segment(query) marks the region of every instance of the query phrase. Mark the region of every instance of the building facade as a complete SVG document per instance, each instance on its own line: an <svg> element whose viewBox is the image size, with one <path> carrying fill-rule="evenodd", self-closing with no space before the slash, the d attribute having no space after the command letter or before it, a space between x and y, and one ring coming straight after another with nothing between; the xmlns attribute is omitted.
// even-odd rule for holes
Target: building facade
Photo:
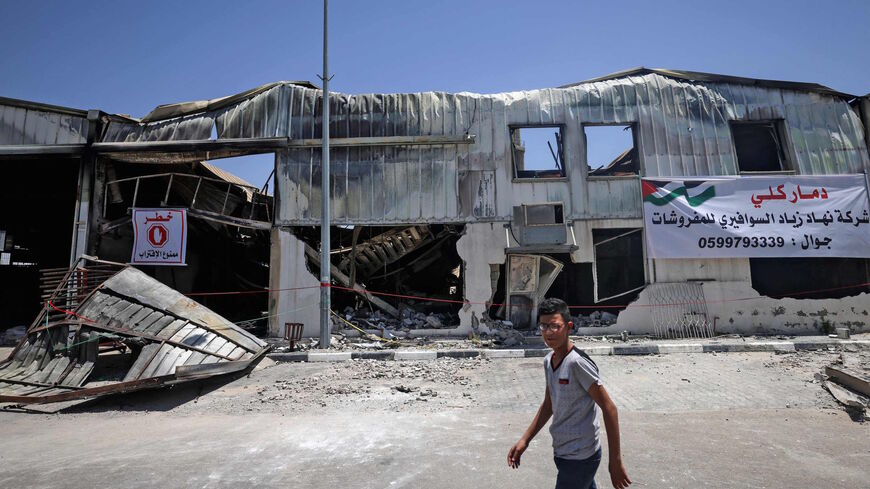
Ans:
<svg viewBox="0 0 870 489"><path fill-rule="evenodd" d="M407 302L423 308L428 298L451 305L457 323L426 331L430 334L464 335L485 330L494 318L504 319L521 331L535 326L535 304L545 296L563 296L574 306L584 334L623 332L679 336L715 333L820 333L844 325L857 331L870 331L870 261L857 258L781 258L650 259L645 254L640 178L647 177L862 174L866 177L869 168L867 100L817 85L664 70L638 69L564 87L487 95L463 93L335 95L330 98L332 244L338 304L367 303L401 321ZM275 152L274 204L269 223L235 222L269 232L269 335L281 336L287 323L303 323L305 336L317 336L319 325L316 230L321 218L320 144L322 91L305 82L280 82L222 99L159 107L141 121L92 113L91 139L76 140L85 184L77 199L77 221L88 230L72 253L97 252L93 241L107 220L101 207L87 204L104 200L114 166L176 164L250 153ZM0 130L6 158L20 158L25 144L44 152L58 142L33 139L24 121L23 132L13 120ZM627 148L604 161L591 161L600 128L617 128ZM362 295L345 290L364 287L373 293Z"/></svg>

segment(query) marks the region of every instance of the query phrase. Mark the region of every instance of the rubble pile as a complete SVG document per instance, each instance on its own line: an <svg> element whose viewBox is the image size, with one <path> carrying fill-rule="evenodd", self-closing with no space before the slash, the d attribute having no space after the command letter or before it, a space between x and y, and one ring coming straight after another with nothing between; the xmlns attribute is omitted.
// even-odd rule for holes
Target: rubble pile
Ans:
<svg viewBox="0 0 870 489"><path fill-rule="evenodd" d="M359 359L332 365L324 371L308 377L279 379L258 389L251 404L259 408L284 401L291 401L302 406L311 402L324 406L349 402L372 402L378 399L394 408L413 403L434 401L440 403L462 399L468 402L473 401L473 390L480 385L470 378L470 372L491 360L480 358L457 359L442 358L436 361L414 362L389 362Z"/></svg>
<svg viewBox="0 0 870 489"><path fill-rule="evenodd" d="M595 310L588 315L583 315L571 316L575 327L576 332L578 328L593 327L604 327L616 324L617 315L606 311L599 311Z"/></svg>
<svg viewBox="0 0 870 489"><path fill-rule="evenodd" d="M486 322L486 328L481 328L482 332L481 336L491 338L494 345L505 347L509 347L521 345L525 342L524 333L515 329L512 322L503 320L490 320Z"/></svg>
<svg viewBox="0 0 870 489"><path fill-rule="evenodd" d="M419 312L408 306L400 305L401 317L397 319L379 310L355 309L351 307L346 307L342 314L343 319L363 329L371 330L372 329L406 333L412 330L427 329L452 328L458 324L458 317L454 314L447 313ZM334 325L343 329L347 326L340 320L333 318Z"/></svg>
<svg viewBox="0 0 870 489"><path fill-rule="evenodd" d="M14 346L20 342L22 338L26 335L26 326L16 326L8 329L0 335L0 346Z"/></svg>

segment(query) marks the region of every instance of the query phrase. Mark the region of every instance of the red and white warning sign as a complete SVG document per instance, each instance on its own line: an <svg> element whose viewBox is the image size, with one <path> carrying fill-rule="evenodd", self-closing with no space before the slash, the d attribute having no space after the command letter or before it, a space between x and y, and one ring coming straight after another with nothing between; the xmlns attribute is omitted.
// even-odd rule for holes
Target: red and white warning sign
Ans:
<svg viewBox="0 0 870 489"><path fill-rule="evenodd" d="M134 242L131 263L136 264L163 265L171 265L182 266L186 264L186 241L187 237L186 216L186 209L145 209L137 208L133 210Z"/></svg>

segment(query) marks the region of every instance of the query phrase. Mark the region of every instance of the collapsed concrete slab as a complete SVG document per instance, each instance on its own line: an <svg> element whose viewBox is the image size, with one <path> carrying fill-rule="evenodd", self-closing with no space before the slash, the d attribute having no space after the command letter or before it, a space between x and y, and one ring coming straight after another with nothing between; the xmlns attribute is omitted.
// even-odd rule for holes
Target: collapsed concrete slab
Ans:
<svg viewBox="0 0 870 489"><path fill-rule="evenodd" d="M65 274L47 300L46 305L8 358L0 363L0 403L39 404L92 398L104 395L164 386L243 371L250 367L269 350L266 343L212 311L133 267L85 257Z"/></svg>

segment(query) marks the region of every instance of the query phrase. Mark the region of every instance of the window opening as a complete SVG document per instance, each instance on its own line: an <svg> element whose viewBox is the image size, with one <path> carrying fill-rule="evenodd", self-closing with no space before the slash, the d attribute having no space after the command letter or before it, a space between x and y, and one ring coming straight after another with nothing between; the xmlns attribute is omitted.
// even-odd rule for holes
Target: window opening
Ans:
<svg viewBox="0 0 870 489"><path fill-rule="evenodd" d="M265 153L263 154L257 154L209 160L209 164L226 171L239 178L245 183L264 190L264 194L273 195L273 185L271 185L274 175L275 157L274 153Z"/></svg>
<svg viewBox="0 0 870 489"><path fill-rule="evenodd" d="M592 233L595 258L594 274L595 290L595 303L601 302L631 293L641 289L645 286L645 280L642 233L640 229L613 228L615 229L594 229Z"/></svg>
<svg viewBox="0 0 870 489"><path fill-rule="evenodd" d="M635 148L633 124L627 125L587 125L583 127L586 143L587 168L589 176L615 176L638 175L640 166Z"/></svg>
<svg viewBox="0 0 870 489"><path fill-rule="evenodd" d="M767 121L763 122L731 122L731 131L737 156L738 168L740 172L776 172L788 170L782 141L784 140L782 136L781 121Z"/></svg>
<svg viewBox="0 0 870 489"><path fill-rule="evenodd" d="M526 126L524 127L510 127L510 135L512 158L515 178L561 178L566 176L564 168L562 126Z"/></svg>

